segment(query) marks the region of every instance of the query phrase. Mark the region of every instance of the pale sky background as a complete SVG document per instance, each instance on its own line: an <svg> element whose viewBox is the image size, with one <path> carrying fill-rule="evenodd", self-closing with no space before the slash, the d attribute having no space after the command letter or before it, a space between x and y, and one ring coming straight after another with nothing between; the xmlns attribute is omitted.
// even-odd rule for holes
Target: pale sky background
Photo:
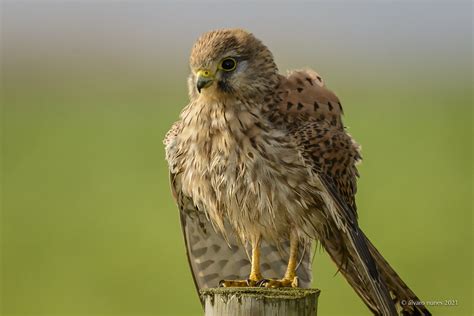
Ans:
<svg viewBox="0 0 474 316"><path fill-rule="evenodd" d="M244 2L224 1L79 1L15 1L2 1L2 56L4 64L57 61L61 59L98 61L114 59L132 64L136 67L167 69L167 76L177 72L180 77L187 72L187 60L191 45L200 34L211 29L225 27L243 27L254 33L271 48L281 69L291 68L312 67L343 71L348 66L354 71L372 71L376 69L367 69L366 65L388 66L395 63L399 67L424 67L440 74L447 70L451 73L468 70L472 55L472 2L446 1L442 2L424 1L413 2L403 1L343 1L321 2L289 2L251 1ZM427 57L420 61L420 55Z"/></svg>

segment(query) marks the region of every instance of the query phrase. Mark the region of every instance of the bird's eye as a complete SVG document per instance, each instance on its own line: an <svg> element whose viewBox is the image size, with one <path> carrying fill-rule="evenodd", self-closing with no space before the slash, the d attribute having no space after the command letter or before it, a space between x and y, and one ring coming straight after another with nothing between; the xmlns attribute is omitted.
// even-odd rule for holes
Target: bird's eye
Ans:
<svg viewBox="0 0 474 316"><path fill-rule="evenodd" d="M230 57L228 58L223 59L221 63L220 68L225 71L233 71L236 67L237 63L235 59Z"/></svg>

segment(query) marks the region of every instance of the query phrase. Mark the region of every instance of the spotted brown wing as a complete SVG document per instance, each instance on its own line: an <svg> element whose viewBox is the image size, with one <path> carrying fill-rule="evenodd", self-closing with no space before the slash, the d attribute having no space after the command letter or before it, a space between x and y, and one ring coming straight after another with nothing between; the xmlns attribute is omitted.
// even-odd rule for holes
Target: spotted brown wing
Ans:
<svg viewBox="0 0 474 316"><path fill-rule="evenodd" d="M398 310L409 315L431 315L424 306L403 306L402 301L419 301L415 294L410 290L367 238L359 227L355 199L358 173L356 165L361 159L359 147L345 129L342 122L343 109L337 96L326 87L322 78L314 71L306 70L293 72L286 77L281 77L281 83L275 96L277 103L269 107L270 111L269 117L277 127L285 129L300 149L302 156L324 187L332 202L327 207L329 213L325 238L320 241L355 291L375 314L396 315L395 305Z"/></svg>

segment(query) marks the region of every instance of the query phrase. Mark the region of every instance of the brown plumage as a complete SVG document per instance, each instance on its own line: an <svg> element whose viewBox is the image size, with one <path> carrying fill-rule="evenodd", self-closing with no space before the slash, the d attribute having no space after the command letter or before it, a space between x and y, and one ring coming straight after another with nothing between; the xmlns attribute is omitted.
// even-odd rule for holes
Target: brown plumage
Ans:
<svg viewBox="0 0 474 316"><path fill-rule="evenodd" d="M166 153L170 169L172 189L180 210L188 257L197 288L217 286L222 278L221 286L309 286L311 280L310 245L315 239L322 244L350 284L375 315L396 315L397 312L410 315L430 315L422 305L404 305L400 302L418 299L388 264L359 228L355 200L357 171L356 165L361 159L359 147L345 130L342 121L342 106L336 95L326 88L323 79L312 70L295 71L286 76L279 75L271 53L257 38L242 30L219 30L204 34L194 45L190 60L191 72L189 79L190 102L183 110L179 119L165 137ZM284 278L267 280L263 277L280 277ZM250 275L246 281L246 269Z"/></svg>

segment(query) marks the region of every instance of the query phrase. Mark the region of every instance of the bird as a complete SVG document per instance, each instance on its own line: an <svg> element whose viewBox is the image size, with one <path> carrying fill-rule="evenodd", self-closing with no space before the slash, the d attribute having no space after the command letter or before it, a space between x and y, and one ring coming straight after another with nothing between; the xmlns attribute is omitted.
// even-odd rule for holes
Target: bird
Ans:
<svg viewBox="0 0 474 316"><path fill-rule="evenodd" d="M188 260L197 290L212 287L310 287L312 279L311 263L314 243L321 245L334 261L339 271L374 315L432 315L423 304L406 304L420 301L378 251L359 226L355 196L359 174L356 166L361 160L360 147L348 132L342 121L343 109L340 101L317 72L307 69L291 71L285 75L281 75L270 50L250 32L242 29L217 29L201 35L192 48L189 61L190 73L188 80L189 102L182 110L178 119L166 134L164 141L172 194L178 206Z"/></svg>

